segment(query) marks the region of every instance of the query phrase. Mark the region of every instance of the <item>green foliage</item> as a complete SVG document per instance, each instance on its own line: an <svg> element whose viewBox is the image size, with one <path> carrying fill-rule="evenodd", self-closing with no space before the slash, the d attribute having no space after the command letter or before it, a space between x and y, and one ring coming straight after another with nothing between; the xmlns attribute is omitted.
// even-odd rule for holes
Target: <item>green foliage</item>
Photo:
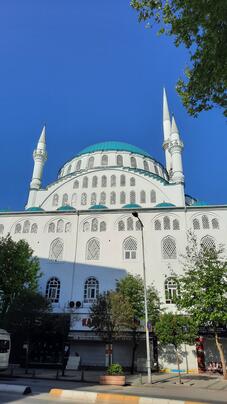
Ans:
<svg viewBox="0 0 227 404"><path fill-rule="evenodd" d="M29 289L36 292L38 280L41 275L39 272L39 262L37 258L33 256L33 251L25 240L20 240L16 242L9 236L0 239L0 284L1 298L0 317L3 319L13 302L24 290Z"/></svg>
<svg viewBox="0 0 227 404"><path fill-rule="evenodd" d="M124 374L123 369L121 365L117 363L114 363L108 367L107 372L108 375L122 375Z"/></svg>
<svg viewBox="0 0 227 404"><path fill-rule="evenodd" d="M177 90L181 98L184 105L190 114L195 116L203 110L211 109L215 104L224 109L224 115L227 116L227 98L226 94L227 78L227 51L226 47L227 29L227 0L205 0L201 1L195 0L132 0L131 5L139 14L139 21L149 21L150 27L155 23L160 26L159 33L169 35L174 37L174 42L176 46L183 44L190 50L190 65L185 72L185 79L179 79L177 86Z"/></svg>

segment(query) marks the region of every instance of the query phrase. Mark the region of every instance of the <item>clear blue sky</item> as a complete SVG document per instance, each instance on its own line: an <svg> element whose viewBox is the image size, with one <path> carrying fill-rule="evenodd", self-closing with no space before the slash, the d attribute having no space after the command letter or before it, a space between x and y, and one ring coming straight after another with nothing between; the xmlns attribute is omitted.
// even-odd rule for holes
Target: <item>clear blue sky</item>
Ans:
<svg viewBox="0 0 227 404"><path fill-rule="evenodd" d="M226 155L227 143L225 119L219 109L203 113L196 119L189 117L183 107L175 91L175 83L185 68L188 56L183 47L175 48L170 38L156 36L154 32L138 23L136 12L130 8L128 0L1 0L0 7L0 116L1 182L0 208L23 209L26 202L33 168L32 154L44 123L47 125L48 160L45 166L43 182L44 186L55 179L60 166L87 145L107 140L117 140L131 143L146 150L159 161L164 162L162 147L162 86L166 86L171 110L175 115L185 145L184 156L184 166L186 181L186 192L209 203L227 203L227 189L226 184L227 172Z"/></svg>

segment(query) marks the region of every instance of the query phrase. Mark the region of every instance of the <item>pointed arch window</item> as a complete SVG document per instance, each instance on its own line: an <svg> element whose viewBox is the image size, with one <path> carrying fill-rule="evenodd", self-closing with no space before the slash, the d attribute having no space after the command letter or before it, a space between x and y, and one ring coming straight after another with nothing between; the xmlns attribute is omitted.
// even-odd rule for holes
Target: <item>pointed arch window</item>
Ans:
<svg viewBox="0 0 227 404"><path fill-rule="evenodd" d="M170 277L165 280L165 300L166 304L174 304L178 295L178 285L175 277Z"/></svg>
<svg viewBox="0 0 227 404"><path fill-rule="evenodd" d="M154 224L154 225L155 230L159 230L157 231L161 230L161 224L160 220L156 220Z"/></svg>
<svg viewBox="0 0 227 404"><path fill-rule="evenodd" d="M130 194L130 202L131 204L135 204L136 202L136 195L134 191L131 191Z"/></svg>
<svg viewBox="0 0 227 404"><path fill-rule="evenodd" d="M115 187L116 185L116 176L115 175L111 175L111 187Z"/></svg>
<svg viewBox="0 0 227 404"><path fill-rule="evenodd" d="M125 175L121 175L120 178L120 186L125 186L126 184L126 180Z"/></svg>
<svg viewBox="0 0 227 404"><path fill-rule="evenodd" d="M140 203L146 203L146 194L144 190L143 189L140 193Z"/></svg>
<svg viewBox="0 0 227 404"><path fill-rule="evenodd" d="M84 222L83 225L83 232L88 232L90 230L90 226L89 222Z"/></svg>
<svg viewBox="0 0 227 404"><path fill-rule="evenodd" d="M115 205L116 203L116 193L115 192L111 192L110 197L110 203L111 205Z"/></svg>
<svg viewBox="0 0 227 404"><path fill-rule="evenodd" d="M92 155L90 158L89 156L88 163L88 169L90 169L94 167L94 158Z"/></svg>
<svg viewBox="0 0 227 404"><path fill-rule="evenodd" d="M137 166L136 158L135 157L131 157L130 160L131 166L132 168L136 168Z"/></svg>
<svg viewBox="0 0 227 404"><path fill-rule="evenodd" d="M93 176L92 181L92 187L95 188L97 187L98 183L98 177L97 176Z"/></svg>
<svg viewBox="0 0 227 404"><path fill-rule="evenodd" d="M68 204L68 195L66 192L63 196L62 201L62 205L64 206Z"/></svg>
<svg viewBox="0 0 227 404"><path fill-rule="evenodd" d="M128 238L124 240L123 245L123 256L125 260L135 260L137 255L137 242L134 238L130 237L128 237Z"/></svg>
<svg viewBox="0 0 227 404"><path fill-rule="evenodd" d="M0 234L3 234L4 230L4 225L2 224L0 224Z"/></svg>
<svg viewBox="0 0 227 404"><path fill-rule="evenodd" d="M107 166L108 164L108 156L107 155L103 155L101 159L101 165L103 166Z"/></svg>
<svg viewBox="0 0 227 404"><path fill-rule="evenodd" d="M54 194L52 202L52 206L58 206L59 200L59 198L58 194Z"/></svg>
<svg viewBox="0 0 227 404"><path fill-rule="evenodd" d="M88 177L85 176L83 179L82 186L84 188L88 188Z"/></svg>
<svg viewBox="0 0 227 404"><path fill-rule="evenodd" d="M141 224L139 220L137 220L136 223L136 231L142 230L141 229Z"/></svg>
<svg viewBox="0 0 227 404"><path fill-rule="evenodd" d="M66 233L71 232L71 223L69 222L68 221L65 225L65 231Z"/></svg>
<svg viewBox="0 0 227 404"><path fill-rule="evenodd" d="M92 218L91 227L91 231L94 232L98 231L98 221L95 217L93 220Z"/></svg>
<svg viewBox="0 0 227 404"><path fill-rule="evenodd" d="M106 222L104 221L103 220L100 224L100 232L106 231Z"/></svg>
<svg viewBox="0 0 227 404"><path fill-rule="evenodd" d="M144 170L149 171L149 165L147 161L145 160L143 161L144 169Z"/></svg>
<svg viewBox="0 0 227 404"><path fill-rule="evenodd" d="M118 222L118 231L125 231L125 224L123 220L122 220Z"/></svg>
<svg viewBox="0 0 227 404"><path fill-rule="evenodd" d="M71 170L71 165L69 165L67 170L67 174L70 174Z"/></svg>
<svg viewBox="0 0 227 404"><path fill-rule="evenodd" d="M57 231L58 233L63 232L64 227L64 223L62 219L60 219L59 221L58 219L57 226Z"/></svg>
<svg viewBox="0 0 227 404"><path fill-rule="evenodd" d="M63 245L64 247L63 241L59 238L58 238L54 240L53 241L50 246L49 259L53 261L61 261L63 257Z"/></svg>
<svg viewBox="0 0 227 404"><path fill-rule="evenodd" d="M202 225L204 229L209 229L209 220L207 216L205 215L203 215L202 218Z"/></svg>
<svg viewBox="0 0 227 404"><path fill-rule="evenodd" d="M87 203L87 194L86 193L82 193L81 198L81 205L86 205Z"/></svg>
<svg viewBox="0 0 227 404"><path fill-rule="evenodd" d="M88 240L86 248L86 259L89 260L99 260L100 256L100 243L98 239L94 238Z"/></svg>
<svg viewBox="0 0 227 404"><path fill-rule="evenodd" d="M106 202L106 193L105 192L101 192L100 197L100 204L105 204Z"/></svg>
<svg viewBox="0 0 227 404"><path fill-rule="evenodd" d="M77 180L75 180L73 186L74 189L78 189L79 187L79 181Z"/></svg>
<svg viewBox="0 0 227 404"><path fill-rule="evenodd" d="M163 220L163 224L164 230L170 230L170 220L168 216L165 216Z"/></svg>
<svg viewBox="0 0 227 404"><path fill-rule="evenodd" d="M54 233L55 231L55 224L52 222L51 222L48 227L48 233Z"/></svg>
<svg viewBox="0 0 227 404"><path fill-rule="evenodd" d="M91 195L91 205L95 205L97 202L97 196L95 192L94 191Z"/></svg>
<svg viewBox="0 0 227 404"><path fill-rule="evenodd" d="M89 277L86 281L84 287L84 302L86 303L90 303L94 302L97 298L99 293L99 284L98 280L94 277Z"/></svg>
<svg viewBox="0 0 227 404"><path fill-rule="evenodd" d="M156 165L154 165L154 169L156 174L159 175L159 173L158 169Z"/></svg>
<svg viewBox="0 0 227 404"><path fill-rule="evenodd" d="M60 281L58 278L54 277L51 277L47 283L46 288L46 298L52 303L57 303L59 302L60 294Z"/></svg>
<svg viewBox="0 0 227 404"><path fill-rule="evenodd" d="M117 166L123 166L123 157L121 155L117 155Z"/></svg>
<svg viewBox="0 0 227 404"><path fill-rule="evenodd" d="M176 244L175 239L169 236L166 236L162 241L162 257L165 259L176 259L177 257Z"/></svg>
<svg viewBox="0 0 227 404"><path fill-rule="evenodd" d="M219 223L217 219L215 218L213 218L212 221L212 228L215 229L219 229Z"/></svg>
<svg viewBox="0 0 227 404"><path fill-rule="evenodd" d="M194 219L193 222L193 229L195 230L199 230L200 228L200 223L198 219Z"/></svg>
<svg viewBox="0 0 227 404"><path fill-rule="evenodd" d="M215 242L213 238L209 236L206 236L201 239L201 245L204 249L209 250L214 249L215 247Z"/></svg>
<svg viewBox="0 0 227 404"><path fill-rule="evenodd" d="M78 160L76 164L76 170L78 170L78 172L81 168L81 160Z"/></svg>
<svg viewBox="0 0 227 404"><path fill-rule="evenodd" d="M173 230L180 230L180 225L178 219L174 219L173 222Z"/></svg>
<svg viewBox="0 0 227 404"><path fill-rule="evenodd" d="M22 227L20 223L18 223L17 225L16 223L15 229L15 233L21 233Z"/></svg>
<svg viewBox="0 0 227 404"><path fill-rule="evenodd" d="M127 230L129 231L133 231L134 229L134 224L133 219L134 218L130 217L128 218L127 219Z"/></svg>
<svg viewBox="0 0 227 404"><path fill-rule="evenodd" d="M150 201L151 203L155 203L156 201L156 192L153 190L151 190L150 195Z"/></svg>
<svg viewBox="0 0 227 404"><path fill-rule="evenodd" d="M106 187L107 185L107 178L104 174L101 178L101 185L102 187Z"/></svg>
<svg viewBox="0 0 227 404"><path fill-rule="evenodd" d="M130 180L130 186L135 186L136 184L136 182L134 177L131 177Z"/></svg>
<svg viewBox="0 0 227 404"><path fill-rule="evenodd" d="M31 227L31 233L37 233L38 229L38 227L36 223L33 223Z"/></svg>
<svg viewBox="0 0 227 404"><path fill-rule="evenodd" d="M72 195L71 201L71 205L75 206L76 204L77 199L77 195L78 194L74 193Z"/></svg>
<svg viewBox="0 0 227 404"><path fill-rule="evenodd" d="M126 195L124 191L123 190L120 194L120 202L121 204L125 204L126 202Z"/></svg>
<svg viewBox="0 0 227 404"><path fill-rule="evenodd" d="M23 233L29 233L30 229L30 221L26 220L24 223L23 228Z"/></svg>

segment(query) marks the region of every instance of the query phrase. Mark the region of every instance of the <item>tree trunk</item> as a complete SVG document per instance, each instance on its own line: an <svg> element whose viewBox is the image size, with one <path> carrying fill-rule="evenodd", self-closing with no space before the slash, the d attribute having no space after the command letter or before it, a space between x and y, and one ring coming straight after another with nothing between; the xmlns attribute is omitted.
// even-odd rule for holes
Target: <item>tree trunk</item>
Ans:
<svg viewBox="0 0 227 404"><path fill-rule="evenodd" d="M133 343L132 354L131 369L131 374L134 374L134 369L135 353L138 345L137 342L136 337L136 333L137 332L133 331Z"/></svg>
<svg viewBox="0 0 227 404"><path fill-rule="evenodd" d="M220 358L222 364L223 374L223 379L226 380L227 380L227 375L226 364L224 354L222 343L220 342L217 332L215 332L215 340L217 348L219 352Z"/></svg>
<svg viewBox="0 0 227 404"><path fill-rule="evenodd" d="M178 371L179 383L182 384L181 375L180 368L180 364L179 355L177 347L175 347L176 354L177 364Z"/></svg>

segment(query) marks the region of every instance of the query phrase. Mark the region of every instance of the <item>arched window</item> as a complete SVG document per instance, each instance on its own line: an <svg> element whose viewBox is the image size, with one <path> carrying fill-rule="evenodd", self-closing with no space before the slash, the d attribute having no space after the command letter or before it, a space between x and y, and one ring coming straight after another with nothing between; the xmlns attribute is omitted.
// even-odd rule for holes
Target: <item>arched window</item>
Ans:
<svg viewBox="0 0 227 404"><path fill-rule="evenodd" d="M174 219L173 222L173 230L180 230L180 225L178 219Z"/></svg>
<svg viewBox="0 0 227 404"><path fill-rule="evenodd" d="M30 223L27 219L24 223L23 228L23 233L29 233L30 229Z"/></svg>
<svg viewBox="0 0 227 404"><path fill-rule="evenodd" d="M137 220L136 223L136 229L137 231L141 230L141 224L139 220Z"/></svg>
<svg viewBox="0 0 227 404"><path fill-rule="evenodd" d="M33 223L31 227L31 233L37 233L38 229L38 227L36 223Z"/></svg>
<svg viewBox="0 0 227 404"><path fill-rule="evenodd" d="M165 216L163 220L163 224L164 230L170 230L170 221L169 217Z"/></svg>
<svg viewBox="0 0 227 404"><path fill-rule="evenodd" d="M60 233L58 232L63 232L64 224L63 220L61 218L59 221L58 219L57 226L57 232Z"/></svg>
<svg viewBox="0 0 227 404"><path fill-rule="evenodd" d="M86 259L89 260L99 260L100 256L100 243L98 239L94 238L88 240L86 248Z"/></svg>
<svg viewBox="0 0 227 404"><path fill-rule="evenodd" d="M87 194L86 193L82 193L81 198L81 205L86 205L87 203Z"/></svg>
<svg viewBox="0 0 227 404"><path fill-rule="evenodd" d="M73 186L74 189L78 189L79 187L79 181L77 180L75 180Z"/></svg>
<svg viewBox="0 0 227 404"><path fill-rule="evenodd" d="M121 204L125 204L126 202L126 195L124 191L123 190L120 194L120 202Z"/></svg>
<svg viewBox="0 0 227 404"><path fill-rule="evenodd" d="M66 234L67 232L71 232L71 223L69 222L68 221L65 225L65 230Z"/></svg>
<svg viewBox="0 0 227 404"><path fill-rule="evenodd" d="M159 175L159 173L158 169L156 165L154 165L154 169L156 174Z"/></svg>
<svg viewBox="0 0 227 404"><path fill-rule="evenodd" d="M215 247L215 242L213 238L209 236L204 236L206 237L203 237L201 241L201 245L204 249L208 250L216 248Z"/></svg>
<svg viewBox="0 0 227 404"><path fill-rule="evenodd" d="M82 186L84 188L88 188L88 177L85 176L83 179Z"/></svg>
<svg viewBox="0 0 227 404"><path fill-rule="evenodd" d="M144 169L144 170L149 171L149 165L147 161L145 160L143 161Z"/></svg>
<svg viewBox="0 0 227 404"><path fill-rule="evenodd" d="M18 223L17 225L16 223L15 229L15 233L21 233L22 228L20 223Z"/></svg>
<svg viewBox="0 0 227 404"><path fill-rule="evenodd" d="M103 155L101 159L101 165L103 166L107 166L108 164L108 156L107 155Z"/></svg>
<svg viewBox="0 0 227 404"><path fill-rule="evenodd" d="M133 219L134 218L130 217L128 218L127 219L127 230L129 231L133 231L134 230L134 226Z"/></svg>
<svg viewBox="0 0 227 404"><path fill-rule="evenodd" d="M69 165L67 171L67 173L68 175L71 171L71 165Z"/></svg>
<svg viewBox="0 0 227 404"><path fill-rule="evenodd" d="M153 190L151 190L150 195L150 201L151 203L155 203L156 201L156 192Z"/></svg>
<svg viewBox="0 0 227 404"><path fill-rule="evenodd" d="M146 203L146 194L144 190L143 189L140 193L140 203Z"/></svg>
<svg viewBox="0 0 227 404"><path fill-rule="evenodd" d="M116 203L116 193L115 192L111 192L110 197L110 203L111 205L115 205Z"/></svg>
<svg viewBox="0 0 227 404"><path fill-rule="evenodd" d="M202 218L202 225L204 229L209 229L209 221L207 216L203 215Z"/></svg>
<svg viewBox="0 0 227 404"><path fill-rule="evenodd" d="M66 192L63 196L62 201L62 205L64 206L68 204L68 195Z"/></svg>
<svg viewBox="0 0 227 404"><path fill-rule="evenodd" d="M123 166L123 157L121 155L117 155L117 166Z"/></svg>
<svg viewBox="0 0 227 404"><path fill-rule="evenodd" d="M198 219L194 219L193 222L193 229L195 230L199 230L200 228L200 224Z"/></svg>
<svg viewBox="0 0 227 404"><path fill-rule="evenodd" d="M118 231L125 231L125 225L123 220L122 220L118 222Z"/></svg>
<svg viewBox="0 0 227 404"><path fill-rule="evenodd" d="M106 193L105 192L101 192L100 197L100 204L105 204L106 202Z"/></svg>
<svg viewBox="0 0 227 404"><path fill-rule="evenodd" d="M89 169L93 168L94 164L94 158L92 155L90 158L89 156L88 163L88 169Z"/></svg>
<svg viewBox="0 0 227 404"><path fill-rule="evenodd" d="M121 175L120 178L120 186L125 186L126 184L126 180L125 175Z"/></svg>
<svg viewBox="0 0 227 404"><path fill-rule="evenodd" d="M130 202L131 204L135 204L136 202L136 195L134 191L131 191L130 194Z"/></svg>
<svg viewBox="0 0 227 404"><path fill-rule="evenodd" d="M77 195L75 192L73 195L72 193L71 204L71 205L75 206L76 204L77 199Z"/></svg>
<svg viewBox="0 0 227 404"><path fill-rule="evenodd" d="M176 280L174 277L170 277L165 280L165 300L166 304L174 304L178 294L178 285Z"/></svg>
<svg viewBox="0 0 227 404"><path fill-rule="evenodd" d="M60 292L60 281L58 278L54 277L53 277L48 280L46 287L46 298L52 303L57 303L59 302Z"/></svg>
<svg viewBox="0 0 227 404"><path fill-rule="evenodd" d="M154 226L155 230L161 230L161 224L160 220L156 220L154 224Z"/></svg>
<svg viewBox="0 0 227 404"><path fill-rule="evenodd" d="M137 249L137 242L134 238L130 237L126 239L125 239L123 243L123 256L125 260L134 260L136 259Z"/></svg>
<svg viewBox="0 0 227 404"><path fill-rule="evenodd" d="M51 222L48 227L48 232L50 233L54 233L55 231L55 224L52 222Z"/></svg>
<svg viewBox="0 0 227 404"><path fill-rule="evenodd" d="M107 185L107 178L104 174L101 178L101 185L102 187L106 187Z"/></svg>
<svg viewBox="0 0 227 404"><path fill-rule="evenodd" d="M52 206L58 206L59 200L59 198L58 194L54 194L52 202Z"/></svg>
<svg viewBox="0 0 227 404"><path fill-rule="evenodd" d="M165 259L176 259L177 257L176 244L175 239L169 236L166 236L162 241L162 257Z"/></svg>
<svg viewBox="0 0 227 404"><path fill-rule="evenodd" d="M106 222L104 221L103 220L100 224L100 232L106 231Z"/></svg>
<svg viewBox="0 0 227 404"><path fill-rule="evenodd" d="M89 222L84 222L83 225L83 232L88 232L90 230L90 226Z"/></svg>
<svg viewBox="0 0 227 404"><path fill-rule="evenodd" d="M98 231L98 221L95 217L93 220L92 218L91 227L91 231L93 232Z"/></svg>
<svg viewBox="0 0 227 404"><path fill-rule="evenodd" d="M94 277L89 277L86 281L84 287L84 302L86 303L90 303L94 302L97 298L99 293L99 284L98 280Z"/></svg>
<svg viewBox="0 0 227 404"><path fill-rule="evenodd" d="M81 160L78 160L76 164L76 170L80 170L81 168Z"/></svg>
<svg viewBox="0 0 227 404"><path fill-rule="evenodd" d="M116 176L115 175L111 175L111 187L115 187L116 185Z"/></svg>
<svg viewBox="0 0 227 404"><path fill-rule="evenodd" d="M132 176L130 179L130 186L135 186L136 185L135 180L134 176L133 178Z"/></svg>
<svg viewBox="0 0 227 404"><path fill-rule="evenodd" d="M91 205L95 205L97 202L97 197L95 192L94 191L91 195Z"/></svg>
<svg viewBox="0 0 227 404"><path fill-rule="evenodd" d="M61 261L63 257L63 242L60 238L56 238L58 239L53 240L50 246L49 259L55 261Z"/></svg>
<svg viewBox="0 0 227 404"><path fill-rule="evenodd" d="M98 184L98 180L97 176L93 176L92 181L92 187L95 188L96 188Z"/></svg>
<svg viewBox="0 0 227 404"><path fill-rule="evenodd" d="M215 229L219 229L219 223L217 219L215 218L213 218L212 221L212 228Z"/></svg>
<svg viewBox="0 0 227 404"><path fill-rule="evenodd" d="M4 225L2 224L0 224L0 234L3 234L4 230Z"/></svg>
<svg viewBox="0 0 227 404"><path fill-rule="evenodd" d="M135 157L131 157L130 160L131 166L132 168L136 168L137 166L136 158Z"/></svg>

